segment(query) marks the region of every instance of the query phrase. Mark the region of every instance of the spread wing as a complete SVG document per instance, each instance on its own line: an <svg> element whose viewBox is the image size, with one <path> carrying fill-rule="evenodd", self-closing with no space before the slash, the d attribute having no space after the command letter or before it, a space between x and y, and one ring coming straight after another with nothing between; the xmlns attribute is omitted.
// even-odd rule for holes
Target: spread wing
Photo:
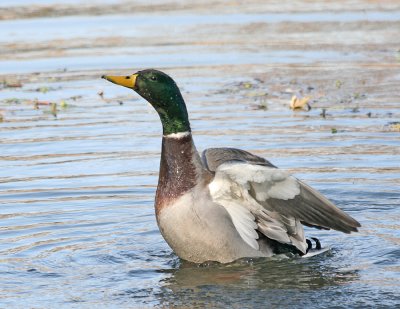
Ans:
<svg viewBox="0 0 400 309"><path fill-rule="evenodd" d="M202 154L203 161L210 171L215 173L214 179L209 185L210 192L214 201L225 207L239 233L246 242L254 248L258 250L257 235L256 230L268 237L283 243L294 245L301 251L305 253L307 246L305 241L302 223L309 226L326 229L333 229L347 233L357 230L360 224L333 204L318 192L287 173L277 168L266 160L239 149L225 148L212 148L205 150Z"/></svg>

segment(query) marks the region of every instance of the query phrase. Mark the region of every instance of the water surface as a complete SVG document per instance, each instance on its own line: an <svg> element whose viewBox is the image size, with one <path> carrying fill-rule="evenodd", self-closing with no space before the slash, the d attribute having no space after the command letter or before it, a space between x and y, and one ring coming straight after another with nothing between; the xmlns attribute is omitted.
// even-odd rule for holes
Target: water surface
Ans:
<svg viewBox="0 0 400 309"><path fill-rule="evenodd" d="M97 15L81 16L80 1L71 1L65 9L60 1L45 0L3 4L9 17L0 22L0 79L8 83L0 89L0 216L0 307L107 307L181 307L252 308L279 307L304 308L399 307L400 209L400 134L393 123L400 120L400 98L398 91L400 76L399 54L400 6L356 1L351 9L341 2L319 5L298 1L284 7L253 1L246 7L242 5L223 6L217 1L218 12L196 1L191 8L172 1L170 7L141 5L139 11L124 11L122 1L98 1ZM242 148L267 158L319 190L363 224L359 233L347 235L337 232L306 229L307 236L318 237L330 251L308 259L245 259L226 265L211 263L197 265L182 261L172 252L160 235L155 220L153 204L158 175L161 135L158 117L148 104L132 92L99 79L105 73L127 74L149 66L164 70L176 79L186 99L198 150L217 146ZM292 94L311 97L312 110L293 112L288 108ZM40 7L50 4L58 16ZM38 10L39 16L29 16L32 9ZM56 113L47 103L57 103Z"/></svg>

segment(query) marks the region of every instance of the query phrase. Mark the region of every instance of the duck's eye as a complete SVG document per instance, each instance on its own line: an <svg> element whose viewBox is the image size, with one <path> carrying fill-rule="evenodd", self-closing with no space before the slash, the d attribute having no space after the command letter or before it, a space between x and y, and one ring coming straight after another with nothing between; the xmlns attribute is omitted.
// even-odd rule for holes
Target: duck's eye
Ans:
<svg viewBox="0 0 400 309"><path fill-rule="evenodd" d="M156 76L151 76L151 78L150 76L151 80L156 81L157 80Z"/></svg>

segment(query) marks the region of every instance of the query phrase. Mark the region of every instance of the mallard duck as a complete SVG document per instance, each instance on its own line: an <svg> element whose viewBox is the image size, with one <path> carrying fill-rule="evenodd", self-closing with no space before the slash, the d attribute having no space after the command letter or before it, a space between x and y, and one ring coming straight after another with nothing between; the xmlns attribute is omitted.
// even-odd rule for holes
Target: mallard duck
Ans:
<svg viewBox="0 0 400 309"><path fill-rule="evenodd" d="M185 260L197 263L212 261L227 263L245 257L269 257L275 254L285 253L305 255L312 245L305 237L303 225L324 229L332 229L346 233L355 232L361 225L318 192L293 176L275 166L265 159L243 150L231 148L209 148L199 154L194 144L186 106L180 90L172 78L163 72L152 69L147 69L128 76L101 76L107 81L132 89L152 105L159 115L163 130L161 158L158 184L155 200L155 212L159 230L168 244L179 257ZM321 246L317 240L317 247Z"/></svg>

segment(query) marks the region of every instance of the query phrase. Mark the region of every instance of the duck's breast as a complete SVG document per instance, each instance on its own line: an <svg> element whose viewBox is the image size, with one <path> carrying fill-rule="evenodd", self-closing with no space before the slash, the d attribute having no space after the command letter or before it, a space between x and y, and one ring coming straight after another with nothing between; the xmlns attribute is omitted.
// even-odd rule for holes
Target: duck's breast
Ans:
<svg viewBox="0 0 400 309"><path fill-rule="evenodd" d="M164 205L157 215L157 220L161 233L167 242L177 255L186 260L199 263L206 261L216 261L226 263L242 257L259 256L263 255L259 251L255 250L245 243L237 231L230 216L224 208L219 205L214 203L206 192L197 192L196 187L168 205Z"/></svg>

